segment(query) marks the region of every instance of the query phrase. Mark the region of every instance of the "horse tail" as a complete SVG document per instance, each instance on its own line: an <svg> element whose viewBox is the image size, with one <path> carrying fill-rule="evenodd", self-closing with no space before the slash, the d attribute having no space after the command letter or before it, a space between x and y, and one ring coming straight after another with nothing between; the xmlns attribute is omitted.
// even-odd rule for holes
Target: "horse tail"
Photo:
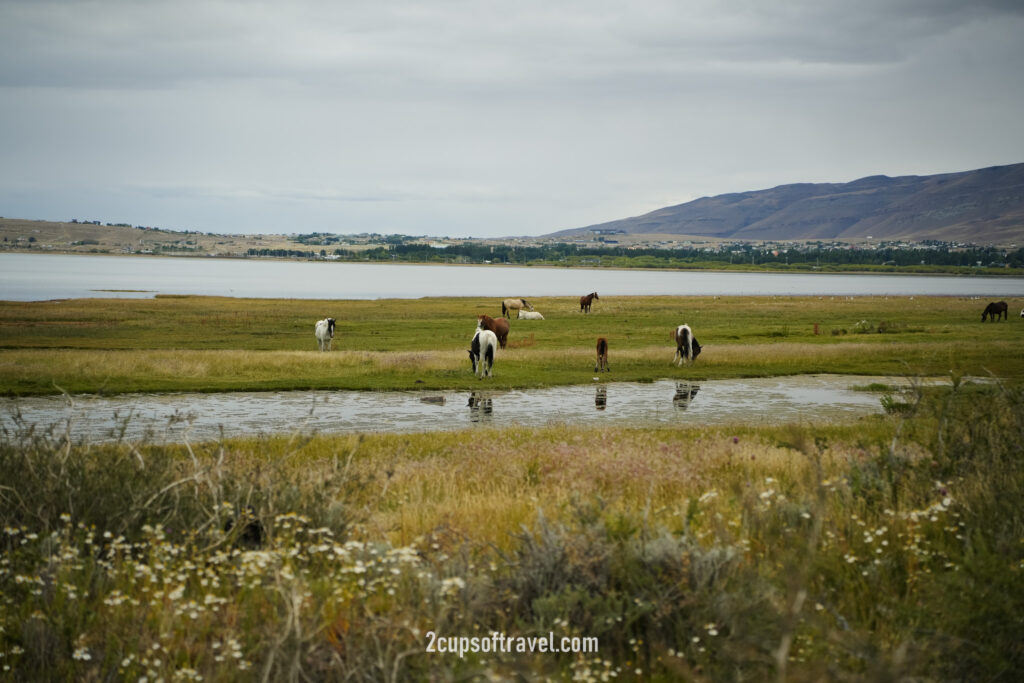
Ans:
<svg viewBox="0 0 1024 683"><path fill-rule="evenodd" d="M503 301L502 304L502 317L505 317L507 313L508 308L507 310L505 303Z"/></svg>

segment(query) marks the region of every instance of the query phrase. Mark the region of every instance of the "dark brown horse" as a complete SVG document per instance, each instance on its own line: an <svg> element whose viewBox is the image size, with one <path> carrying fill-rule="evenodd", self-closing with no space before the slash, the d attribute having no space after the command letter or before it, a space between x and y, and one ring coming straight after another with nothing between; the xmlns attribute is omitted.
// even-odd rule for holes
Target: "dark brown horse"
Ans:
<svg viewBox="0 0 1024 683"><path fill-rule="evenodd" d="M499 318L495 319L483 314L478 316L478 329L487 329L495 333L498 340L499 346L502 350L506 347L507 339L510 329L509 322L504 318Z"/></svg>
<svg viewBox="0 0 1024 683"><path fill-rule="evenodd" d="M601 337L597 339L596 349L597 359L594 371L598 372L602 370L606 371L610 371L608 364L608 343L606 338Z"/></svg>
<svg viewBox="0 0 1024 683"><path fill-rule="evenodd" d="M1000 315L1002 315L1003 319L1008 319L1008 304L1004 301L988 303L982 314L981 320L983 323L988 315L990 321L995 321L1000 319Z"/></svg>
<svg viewBox="0 0 1024 683"><path fill-rule="evenodd" d="M581 312L590 312L591 304L594 299L599 300L599 295L595 292L590 293L590 294L580 297L580 308Z"/></svg>

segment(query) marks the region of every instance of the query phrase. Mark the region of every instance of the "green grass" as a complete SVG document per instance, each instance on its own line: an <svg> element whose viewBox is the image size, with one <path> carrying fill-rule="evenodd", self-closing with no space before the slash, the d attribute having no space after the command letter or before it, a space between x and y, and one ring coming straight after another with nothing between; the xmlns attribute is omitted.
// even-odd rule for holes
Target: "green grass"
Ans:
<svg viewBox="0 0 1024 683"><path fill-rule="evenodd" d="M261 300L164 296L153 299L103 299L24 303L0 301L0 392L10 395L68 392L199 391L300 389L463 389L480 385L470 374L466 350L479 313L501 314L497 299L464 298L364 301ZM513 321L508 350L499 351L493 379L487 381L496 388L519 388L591 382L596 337L608 337L612 370L607 379L641 381L667 377L706 379L829 372L867 375L904 374L910 366L922 374L992 375L1015 382L1024 380L1024 355L1018 352L1024 325L1020 320L980 324L981 301L963 298L819 297L611 297L595 302L593 314L580 315L575 297L552 297L531 300L545 321ZM684 321L692 326L705 349L694 367L673 368L671 330ZM316 353L312 323L328 315L339 319L332 353Z"/></svg>
<svg viewBox="0 0 1024 683"><path fill-rule="evenodd" d="M1017 387L956 385L915 396L898 414L870 417L852 425L633 430L522 427L432 434L319 436L296 434L179 446L127 443L75 445L25 426L0 434L0 680L242 679L293 680L615 679L620 680L1015 680L1024 663L1020 639L1024 593L1024 468L1024 396ZM469 653L466 657L425 652L429 631L445 636L597 637L598 654ZM249 506L264 525L264 543L246 542L232 521Z"/></svg>

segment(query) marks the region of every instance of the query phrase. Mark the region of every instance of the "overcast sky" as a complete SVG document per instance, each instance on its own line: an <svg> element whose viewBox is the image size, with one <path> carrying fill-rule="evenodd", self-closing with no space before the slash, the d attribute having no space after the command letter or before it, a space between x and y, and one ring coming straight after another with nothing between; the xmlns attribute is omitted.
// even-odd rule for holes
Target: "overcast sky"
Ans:
<svg viewBox="0 0 1024 683"><path fill-rule="evenodd" d="M262 2L100 0L96 1L0 0L0 216L53 220L85 219L214 232L375 232L441 236L535 235L617 219L706 196L800 182L845 182L872 174L901 175L952 172L1024 161L1024 3L1020 0L498 0L298 0Z"/></svg>

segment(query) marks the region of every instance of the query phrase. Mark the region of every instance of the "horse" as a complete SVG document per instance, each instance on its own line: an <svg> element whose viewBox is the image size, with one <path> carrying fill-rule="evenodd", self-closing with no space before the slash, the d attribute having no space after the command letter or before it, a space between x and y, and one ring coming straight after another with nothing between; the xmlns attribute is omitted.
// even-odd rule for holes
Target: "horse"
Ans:
<svg viewBox="0 0 1024 683"><path fill-rule="evenodd" d="M596 349L597 359L594 371L598 372L602 370L606 371L610 371L608 364L608 343L606 338L601 337L597 339Z"/></svg>
<svg viewBox="0 0 1024 683"><path fill-rule="evenodd" d="M591 304L594 299L599 300L599 295L595 292L590 293L590 294L580 297L580 311L588 313L590 312Z"/></svg>
<svg viewBox="0 0 1024 683"><path fill-rule="evenodd" d="M495 334L501 349L506 348L507 339L510 329L509 322L504 318L495 319L483 314L478 316L478 322L477 329L488 329Z"/></svg>
<svg viewBox="0 0 1024 683"><path fill-rule="evenodd" d="M677 347L673 362L678 358L678 365L682 365L684 361L690 362L694 362L701 351L701 346L693 335L691 328L684 323L676 328L673 335Z"/></svg>
<svg viewBox="0 0 1024 683"><path fill-rule="evenodd" d="M544 320L543 316L540 312L519 310L517 318L521 320Z"/></svg>
<svg viewBox="0 0 1024 683"><path fill-rule="evenodd" d="M998 321L1001 315L1005 321L1008 317L1008 304L1004 301L989 303L984 310L981 317L981 322L984 322L987 315L990 321ZM1022 311L1022 317L1024 317L1024 311Z"/></svg>
<svg viewBox="0 0 1024 683"><path fill-rule="evenodd" d="M525 299L519 298L511 298L503 300L502 304L502 317L509 315L513 310L518 311L525 308L533 312L534 308Z"/></svg>
<svg viewBox="0 0 1024 683"><path fill-rule="evenodd" d="M469 354L472 363L473 373L482 378L491 376L496 348L498 344L496 335L488 329L477 329L472 339Z"/></svg>
<svg viewBox="0 0 1024 683"><path fill-rule="evenodd" d="M320 351L330 351L335 331L335 318L326 318L315 323L315 336L318 342Z"/></svg>

